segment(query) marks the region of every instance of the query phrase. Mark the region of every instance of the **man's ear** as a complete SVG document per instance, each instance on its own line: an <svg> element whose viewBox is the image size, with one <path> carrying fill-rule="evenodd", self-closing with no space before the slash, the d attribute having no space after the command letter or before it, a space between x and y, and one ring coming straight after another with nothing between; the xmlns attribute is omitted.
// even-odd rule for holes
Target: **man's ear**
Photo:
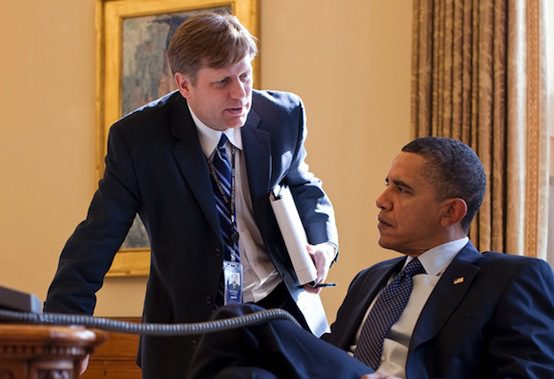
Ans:
<svg viewBox="0 0 554 379"><path fill-rule="evenodd" d="M188 99L188 98L190 94L190 88L192 85L190 78L186 75L179 72L177 72L174 76L175 81L177 86L177 88L181 94L184 98Z"/></svg>
<svg viewBox="0 0 554 379"><path fill-rule="evenodd" d="M452 198L444 201L443 207L443 211L441 219L441 224L444 226L449 226L457 224L461 222L467 213L467 204L463 199L459 198Z"/></svg>

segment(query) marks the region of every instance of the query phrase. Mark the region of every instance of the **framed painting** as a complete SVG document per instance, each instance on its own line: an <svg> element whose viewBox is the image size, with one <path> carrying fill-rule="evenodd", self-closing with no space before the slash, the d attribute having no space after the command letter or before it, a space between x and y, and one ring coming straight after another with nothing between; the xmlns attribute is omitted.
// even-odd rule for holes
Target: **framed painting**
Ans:
<svg viewBox="0 0 554 379"><path fill-rule="evenodd" d="M166 49L175 29L191 15L203 12L230 13L238 17L253 35L258 35L258 0L97 0L96 5L97 53L97 93L96 106L98 134L97 151L97 177L102 178L109 129L114 122L131 111L171 91L176 88L166 56ZM123 276L148 276L150 261L150 250L147 233L141 221L137 216L120 250L117 254L108 275L112 277ZM259 77L258 62L256 58L254 62L254 80L258 83Z"/></svg>

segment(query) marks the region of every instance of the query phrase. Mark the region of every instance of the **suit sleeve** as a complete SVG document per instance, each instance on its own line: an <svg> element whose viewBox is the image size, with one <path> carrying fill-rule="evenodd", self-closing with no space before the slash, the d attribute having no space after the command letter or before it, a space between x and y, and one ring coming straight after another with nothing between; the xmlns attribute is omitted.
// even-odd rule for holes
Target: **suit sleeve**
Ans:
<svg viewBox="0 0 554 379"><path fill-rule="evenodd" d="M131 158L118 129L114 126L110 131L105 172L91 203L85 220L80 223L62 250L57 271L49 289L43 310L50 312L92 314L96 303L95 293L101 288L105 274L109 269L116 253L120 247L133 221L139 206L139 194Z"/></svg>
<svg viewBox="0 0 554 379"><path fill-rule="evenodd" d="M350 283L345 297L337 312L335 320L330 327L330 332L323 334L320 338L348 352L351 345L355 343L355 334L360 324L359 319L362 317L355 311L356 305L360 303L361 299L360 294L361 284L366 276L367 269L358 273Z"/></svg>
<svg viewBox="0 0 554 379"><path fill-rule="evenodd" d="M305 112L302 102L299 100L298 111L298 135L293 160L285 178L286 183L290 186L297 207L308 238L309 243L314 244L325 242L331 242L338 246L338 236L336 228L334 213L330 200L323 190L321 180L316 177L310 170L308 165L305 161L307 154L304 144L307 136L307 132Z"/></svg>
<svg viewBox="0 0 554 379"><path fill-rule="evenodd" d="M526 260L525 265L516 273L506 290L502 300L499 304L493 324L492 338L489 347L489 357L490 377L504 378L509 377L542 378L551 377L554 373L554 280L551 268L541 259Z"/></svg>

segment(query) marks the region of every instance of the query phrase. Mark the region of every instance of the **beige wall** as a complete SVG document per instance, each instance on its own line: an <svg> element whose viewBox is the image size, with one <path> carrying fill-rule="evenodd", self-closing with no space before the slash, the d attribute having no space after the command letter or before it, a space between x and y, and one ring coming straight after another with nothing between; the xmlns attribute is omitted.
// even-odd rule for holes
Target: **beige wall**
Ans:
<svg viewBox="0 0 554 379"><path fill-rule="evenodd" d="M377 247L375 198L382 189L389 162L409 137L411 1L365 0L334 1L330 0L261 0L261 87L293 91L302 96L306 105L310 130L308 144L310 166L322 179L335 205L341 242L341 258L332 271L330 280L338 282L338 287L326 290L322 296L331 320L352 277L358 270L393 254ZM95 59L94 0L20 1L3 2L0 14L0 44L3 48L3 57L0 61L0 118L3 134L0 144L0 165L3 185L0 194L0 230L3 248L0 261L0 284L35 293L43 300L56 267L58 254L69 234L84 216L95 185ZM96 315L140 315L145 279L108 279L100 293Z"/></svg>

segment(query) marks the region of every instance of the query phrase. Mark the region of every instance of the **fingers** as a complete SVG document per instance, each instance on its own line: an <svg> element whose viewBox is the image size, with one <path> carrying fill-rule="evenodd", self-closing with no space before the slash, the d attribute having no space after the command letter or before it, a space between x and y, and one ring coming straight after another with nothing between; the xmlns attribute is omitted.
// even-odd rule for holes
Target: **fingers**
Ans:
<svg viewBox="0 0 554 379"><path fill-rule="evenodd" d="M329 268L331 261L329 258L329 254L323 251L322 244L315 246L307 244L306 248L312 259L316 268L317 275L315 280L315 284L319 284L325 281L327 277L329 272Z"/></svg>
<svg viewBox="0 0 554 379"><path fill-rule="evenodd" d="M322 288L320 287L314 287L307 284L305 285L304 286L304 290L307 292L315 294L319 294L322 290Z"/></svg>

